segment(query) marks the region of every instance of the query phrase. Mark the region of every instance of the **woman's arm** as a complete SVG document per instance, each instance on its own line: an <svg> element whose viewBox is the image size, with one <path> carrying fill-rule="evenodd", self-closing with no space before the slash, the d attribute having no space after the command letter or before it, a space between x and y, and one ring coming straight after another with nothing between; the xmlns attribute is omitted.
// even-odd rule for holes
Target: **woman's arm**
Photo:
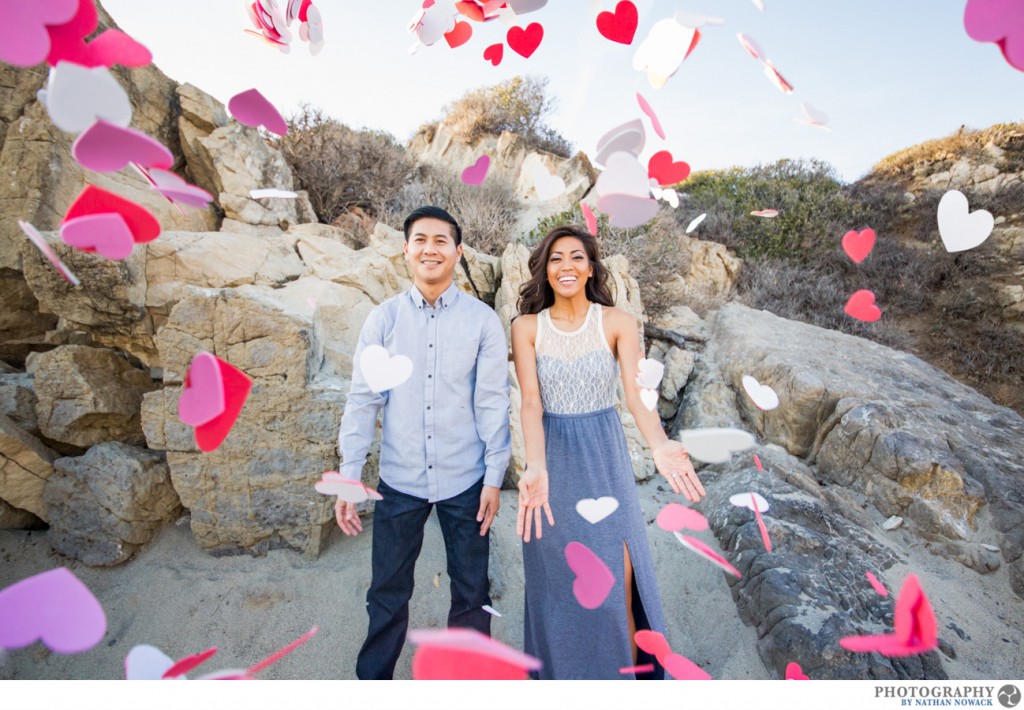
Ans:
<svg viewBox="0 0 1024 710"><path fill-rule="evenodd" d="M519 482L519 503L517 517L517 533L526 543L530 541L531 527L535 528L537 538L542 537L541 509L546 513L550 525L554 523L548 500L548 487L542 417L543 413L537 374L535 343L537 328L537 315L518 316L513 322L511 331L513 359L521 397L521 422L525 444L526 468Z"/></svg>

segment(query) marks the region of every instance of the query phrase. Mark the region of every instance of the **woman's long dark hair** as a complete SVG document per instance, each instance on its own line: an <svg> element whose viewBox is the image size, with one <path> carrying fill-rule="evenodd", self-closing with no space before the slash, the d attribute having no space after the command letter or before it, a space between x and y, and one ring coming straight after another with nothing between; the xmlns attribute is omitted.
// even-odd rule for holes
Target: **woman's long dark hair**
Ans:
<svg viewBox="0 0 1024 710"><path fill-rule="evenodd" d="M597 241L587 230L574 225L563 225L553 229L544 237L530 255L528 264L531 274L529 279L521 288L517 308L520 315L539 313L554 303L554 292L547 280L547 264L554 241L564 237L575 237L581 241L593 271L592 275L585 284L585 293L588 301L598 303L610 307L615 306L609 285L609 273L601 262Z"/></svg>

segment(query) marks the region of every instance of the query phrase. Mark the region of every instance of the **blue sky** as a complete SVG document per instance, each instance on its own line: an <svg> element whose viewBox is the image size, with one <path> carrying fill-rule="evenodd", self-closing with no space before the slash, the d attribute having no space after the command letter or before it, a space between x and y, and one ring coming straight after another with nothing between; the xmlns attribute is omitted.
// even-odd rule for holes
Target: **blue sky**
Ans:
<svg viewBox="0 0 1024 710"><path fill-rule="evenodd" d="M548 121L580 149L593 155L598 138L615 125L641 116L634 95L639 91L649 100L665 128L668 139L661 141L649 129L647 154L665 148L697 170L769 162L781 158L817 158L833 163L844 180L854 181L886 154L959 129L1024 120L1024 73L1009 67L995 45L974 42L963 28L964 0L766 0L763 13L749 0L636 0L641 23L631 47L602 39L594 25L596 13L614 8L614 0L549 0L547 7L520 19L545 25L545 40L528 60L508 51L498 68L482 59L484 47L502 40L506 29L499 21L474 25L474 38L454 51L442 42L408 54L413 39L405 27L420 5L420 0L360 1L314 0L324 19L326 45L316 58L296 38L291 54L283 55L242 32L249 24L242 0L177 0L156 13L152 4L131 0L102 0L119 26L152 49L155 63L174 80L191 83L225 102L234 94L255 86L287 115L306 101L350 126L380 128L405 141L421 123L440 117L444 105L471 89L522 74L547 76L559 107ZM631 65L635 49L654 23L679 10L721 17L725 25L707 27L700 44L663 88L655 89ZM764 77L760 63L748 56L735 37L739 31L755 38L796 92L785 96ZM795 123L803 99L830 116L831 133Z"/></svg>

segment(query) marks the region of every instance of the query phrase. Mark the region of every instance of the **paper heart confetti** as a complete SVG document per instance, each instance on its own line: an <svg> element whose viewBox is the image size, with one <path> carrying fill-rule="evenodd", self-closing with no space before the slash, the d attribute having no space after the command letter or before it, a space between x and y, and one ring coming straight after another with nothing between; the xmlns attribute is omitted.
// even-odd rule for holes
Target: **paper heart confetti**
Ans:
<svg viewBox="0 0 1024 710"><path fill-rule="evenodd" d="M610 515L619 507L619 503L616 498L609 496L605 496L597 499L589 498L579 500L576 505L576 511L585 519L592 524L596 524Z"/></svg>
<svg viewBox="0 0 1024 710"><path fill-rule="evenodd" d="M762 209L750 212L751 216L754 216L764 218L773 218L777 217L779 213L778 210L772 209Z"/></svg>
<svg viewBox="0 0 1024 710"><path fill-rule="evenodd" d="M659 513L656 519L656 523L661 529L671 532L678 532L684 529L699 531L708 529L708 521L702 514L695 510L677 503L668 503Z"/></svg>
<svg viewBox="0 0 1024 710"><path fill-rule="evenodd" d="M573 541L567 544L564 551L567 564L576 576L573 585L573 593L580 605L586 609L596 609L604 603L615 584L615 577L606 564L594 553L582 543Z"/></svg>
<svg viewBox="0 0 1024 710"><path fill-rule="evenodd" d="M360 481L348 479L338 472L334 471L329 471L322 474L322 480L314 485L318 493L326 495L333 495L349 503L361 503L367 500L383 500L383 496L374 489L364 485Z"/></svg>
<svg viewBox="0 0 1024 710"><path fill-rule="evenodd" d="M464 169L461 174L461 178L462 182L472 185L478 185L482 183L486 177L490 163L490 156L485 154L478 157L474 164Z"/></svg>
<svg viewBox="0 0 1024 710"><path fill-rule="evenodd" d="M48 2L18 2L8 0L0 10L0 60L18 66L27 67L39 64L47 57L51 46L47 25L59 25L70 21L78 9L78 0L52 0Z"/></svg>
<svg viewBox="0 0 1024 710"><path fill-rule="evenodd" d="M759 60L763 59L764 53L759 44L755 39L741 32L737 34L737 38L744 49L755 59Z"/></svg>
<svg viewBox="0 0 1024 710"><path fill-rule="evenodd" d="M64 132L80 133L100 119L122 127L128 126L132 118L132 107L126 92L106 67L87 68L63 61L51 70L43 102L53 123Z"/></svg>
<svg viewBox="0 0 1024 710"><path fill-rule="evenodd" d="M800 665L795 662L790 662L785 669L785 680L811 680L808 676L804 674Z"/></svg>
<svg viewBox="0 0 1024 710"><path fill-rule="evenodd" d="M412 361L404 355L391 356L385 348L379 345L368 345L361 351L359 359L360 371L367 384L372 391L378 393L393 389L404 383L411 376L413 369Z"/></svg>
<svg viewBox="0 0 1024 710"><path fill-rule="evenodd" d="M407 639L418 647L413 657L413 679L420 680L525 680L529 671L538 670L542 667L541 661L509 647L475 630L466 628L449 628L440 630L414 630L409 632Z"/></svg>
<svg viewBox="0 0 1024 710"><path fill-rule="evenodd" d="M288 130L287 123L278 111L256 88L239 93L228 101L228 110L235 119L244 124L253 127L264 127L271 132L282 136L287 134Z"/></svg>
<svg viewBox="0 0 1024 710"><path fill-rule="evenodd" d="M472 36L473 31L471 25L466 22L459 21L451 31L444 34L444 38L448 44L450 48L454 49L466 43Z"/></svg>
<svg viewBox="0 0 1024 710"><path fill-rule="evenodd" d="M27 222L20 220L18 222L20 228L33 245L37 248L65 280L73 286L80 286L80 281L77 277L58 257L49 244L35 228L34 226Z"/></svg>
<svg viewBox="0 0 1024 710"><path fill-rule="evenodd" d="M1020 71L1024 71L1024 7L1018 2L1009 2L1005 0L968 0L964 13L964 24L968 35L973 39L980 42L994 42L999 46L1007 63Z"/></svg>
<svg viewBox="0 0 1024 710"><path fill-rule="evenodd" d="M88 43L84 39L94 33L98 26L99 17L93 0L79 0L74 16L65 23L48 25L47 30L50 40L50 50L46 57L46 62L53 66L63 60L85 67L105 66L110 68L116 64L131 68L146 66L152 62L152 56L148 49L123 32L113 28L105 30Z"/></svg>
<svg viewBox="0 0 1024 710"><path fill-rule="evenodd" d="M938 647L937 623L933 609L922 588L916 575L910 574L906 579L897 596L894 617L894 634L853 636L841 638L839 642L844 649L855 652L877 652L886 657L900 657L928 652Z"/></svg>
<svg viewBox="0 0 1024 710"><path fill-rule="evenodd" d="M596 18L596 25L599 33L604 37L614 42L628 45L632 43L638 24L638 14L636 6L628 0L619 0L613 12L605 11L598 14Z"/></svg>
<svg viewBox="0 0 1024 710"><path fill-rule="evenodd" d="M757 524L766 552L771 553L772 547L769 535L761 514L760 504L755 496L757 495L753 491L750 495L750 505L754 511Z"/></svg>
<svg viewBox="0 0 1024 710"><path fill-rule="evenodd" d="M717 553L706 544L695 538L684 535L678 532L673 532L674 536L687 548L715 564L728 573L738 578L742 577L741 573L734 567L723 557Z"/></svg>
<svg viewBox="0 0 1024 710"><path fill-rule="evenodd" d="M596 237L598 233L598 222L596 217L590 206L580 201L580 208L585 220L589 232L592 236Z"/></svg>
<svg viewBox="0 0 1024 710"><path fill-rule="evenodd" d="M65 568L57 568L22 580L0 591L0 648L15 649L27 646L38 640L56 653L71 654L87 651L97 645L106 633L107 623L103 609L91 592L72 572Z"/></svg>
<svg viewBox="0 0 1024 710"><path fill-rule="evenodd" d="M115 125L99 119L90 127L78 136L72 145L72 153L77 162L88 169L98 172L109 172L121 170L131 163L136 163L145 167L165 169L173 165L173 155L162 143L140 131Z"/></svg>
<svg viewBox="0 0 1024 710"><path fill-rule="evenodd" d="M884 597L888 597L888 590L871 571L866 571L865 576L875 591L880 595Z"/></svg>
<svg viewBox="0 0 1024 710"><path fill-rule="evenodd" d="M543 38L544 34L543 26L535 22L530 24L525 28L513 27L508 30L506 37L506 41L510 49L511 49L525 58L529 58L536 50L539 46Z"/></svg>
<svg viewBox="0 0 1024 710"><path fill-rule="evenodd" d="M481 608L486 612L491 615L499 618L503 618L503 615L489 605L483 605Z"/></svg>
<svg viewBox="0 0 1024 710"><path fill-rule="evenodd" d="M848 231L843 237L841 243L843 250L850 259L856 263L861 264L872 250L875 243L876 236L873 229L867 228L860 231L852 230Z"/></svg>
<svg viewBox="0 0 1024 710"><path fill-rule="evenodd" d="M86 45L93 66L111 67L117 65L134 68L147 66L152 63L152 54L146 47L128 35L117 29L113 28L104 31Z"/></svg>
<svg viewBox="0 0 1024 710"><path fill-rule="evenodd" d="M755 453L753 457L754 462L758 470L758 471L763 473L764 471L763 467L759 458Z"/></svg>
<svg viewBox="0 0 1024 710"><path fill-rule="evenodd" d="M640 396L641 402L648 411L655 411L659 398L659 394L657 391L648 389L640 389Z"/></svg>
<svg viewBox="0 0 1024 710"><path fill-rule="evenodd" d="M324 37L323 22L319 10L306 0L304 0L303 5L306 9L306 14L304 18L300 16L301 22L298 33L301 40L309 43L309 51L311 55L318 55L324 45Z"/></svg>
<svg viewBox="0 0 1024 710"><path fill-rule="evenodd" d="M455 3L456 10L461 14L474 21L479 22L491 21L498 18L501 7L504 3L500 0L469 0Z"/></svg>
<svg viewBox="0 0 1024 710"><path fill-rule="evenodd" d="M646 199L650 193L650 185L648 181L648 175L642 164L631 154L626 152L617 152L607 157L604 170L599 174L594 189L599 197L615 194L624 194Z"/></svg>
<svg viewBox="0 0 1024 710"><path fill-rule="evenodd" d="M158 169L146 169L136 166L156 191L173 203L182 203L194 207L203 208L213 201L213 196L201 188L190 184L174 173Z"/></svg>
<svg viewBox="0 0 1024 710"><path fill-rule="evenodd" d="M848 300L844 308L844 312L851 317L861 321L870 323L879 320L882 314L879 308L877 307L875 294L869 290L863 289L855 292Z"/></svg>
<svg viewBox="0 0 1024 710"><path fill-rule="evenodd" d="M252 386L252 380L238 369L219 358L208 353L198 353L193 359L194 364L199 357L199 363L208 363L207 357L213 358L219 371L219 377L211 376L205 364L197 372L198 379L193 385L191 365L186 377L182 394L194 387L197 391L195 396L201 398L211 398L213 402L195 406L195 416L200 418L214 410L223 397L224 406L220 413L209 420L195 426L195 439L198 447L205 452L216 450L227 436L235 423L245 403ZM219 388L220 392L208 392L210 387Z"/></svg>
<svg viewBox="0 0 1024 710"><path fill-rule="evenodd" d="M655 390L659 387L663 377L665 369L664 364L654 359L644 358L640 358L638 365L638 371L636 377L636 382L640 387Z"/></svg>
<svg viewBox="0 0 1024 710"><path fill-rule="evenodd" d="M619 674L632 674L637 675L651 673L655 670L654 664L644 664L640 665L623 667L619 669Z"/></svg>
<svg viewBox="0 0 1024 710"><path fill-rule="evenodd" d="M708 215L706 213L702 213L695 218L688 224L684 233L688 234L695 230L705 219Z"/></svg>
<svg viewBox="0 0 1024 710"><path fill-rule="evenodd" d="M160 680L166 671L174 665L173 660L157 648L149 645L137 645L131 649L125 659L125 680Z"/></svg>
<svg viewBox="0 0 1024 710"><path fill-rule="evenodd" d="M629 194L609 194L599 198L597 203L598 209L608 215L610 226L620 228L631 228L640 226L652 220L658 211L658 202L652 199Z"/></svg>
<svg viewBox="0 0 1024 710"><path fill-rule="evenodd" d="M770 61L764 60L764 71L766 76L773 85L785 94L791 94L794 90L793 86L786 80Z"/></svg>
<svg viewBox="0 0 1024 710"><path fill-rule="evenodd" d="M499 43L488 46L483 53L483 58L488 61L494 66L498 66L502 62L504 45Z"/></svg>
<svg viewBox="0 0 1024 710"><path fill-rule="evenodd" d="M456 25L456 13L449 3L433 3L429 4L425 3L409 23L408 28L424 46L430 46L439 41L448 33L454 30Z"/></svg>
<svg viewBox="0 0 1024 710"><path fill-rule="evenodd" d="M87 185L70 206L64 218L64 223L87 215L110 213L119 214L131 231L132 237L135 243L146 243L155 240L161 232L159 221L145 208L118 195L93 185Z"/></svg>
<svg viewBox="0 0 1024 710"><path fill-rule="evenodd" d="M528 183L532 183L538 202L545 202L555 199L565 193L566 187L564 180L557 175L553 175L543 163L536 162L523 169Z"/></svg>
<svg viewBox="0 0 1024 710"><path fill-rule="evenodd" d="M758 10L762 12L764 11L765 7L763 0L752 0L753 3Z"/></svg>
<svg viewBox="0 0 1024 710"><path fill-rule="evenodd" d="M513 10L516 15L521 15L536 11L546 6L548 0L507 0L506 4Z"/></svg>
<svg viewBox="0 0 1024 710"><path fill-rule="evenodd" d="M754 437L748 432L730 428L704 428L700 429L684 430L681 433L682 442L686 447L690 456L707 463L723 463L729 460L734 453L752 448L756 443Z"/></svg>
<svg viewBox="0 0 1024 710"><path fill-rule="evenodd" d="M264 188L262 189L255 189L250 191L250 197L255 200L272 198L283 199L296 199L299 195L294 191L271 188Z"/></svg>
<svg viewBox="0 0 1024 710"><path fill-rule="evenodd" d="M685 162L681 161L673 162L673 157L668 150L658 152L651 156L648 165L648 177L655 178L660 186L671 185L684 181L690 174L690 166Z"/></svg>
<svg viewBox="0 0 1024 710"><path fill-rule="evenodd" d="M597 143L595 162L599 165L607 168L607 162L613 154L624 152L637 157L644 148L646 136L641 119L635 119L609 130Z"/></svg>
<svg viewBox="0 0 1024 710"><path fill-rule="evenodd" d="M632 65L635 70L646 72L650 85L654 88L661 88L676 72L682 63L696 47L701 37L701 33L698 29L681 24L676 17L660 20L653 25L648 35L638 47L633 59Z"/></svg>
<svg viewBox="0 0 1024 710"><path fill-rule="evenodd" d="M750 398L757 407L764 411L768 411L776 409L780 403L777 393L769 386L760 384L757 379L748 375L744 375L741 380L742 386Z"/></svg>
<svg viewBox="0 0 1024 710"><path fill-rule="evenodd" d="M164 671L160 678L165 679L179 678L198 667L215 655L218 651L218 647L212 647L200 652L183 658L174 663Z"/></svg>
<svg viewBox="0 0 1024 710"><path fill-rule="evenodd" d="M711 676L696 664L682 655L671 653L664 657L661 662L667 672L676 680L712 680Z"/></svg>
<svg viewBox="0 0 1024 710"><path fill-rule="evenodd" d="M829 121L828 116L815 108L807 102L801 102L802 118L795 118L794 121L801 124L822 129L831 133L831 128L827 125Z"/></svg>
<svg viewBox="0 0 1024 710"><path fill-rule="evenodd" d="M663 189L656 186L657 181L653 179L651 181L650 192L654 198L662 200L668 204L674 209L678 208L679 204L679 199L678 194L674 189L668 188Z"/></svg>
<svg viewBox="0 0 1024 710"><path fill-rule="evenodd" d="M942 242L948 252L958 252L968 250L979 246L987 240L994 227L994 216L986 210L969 211L969 205L967 197L957 190L952 190L945 193L940 200L937 211L938 226Z"/></svg>
<svg viewBox="0 0 1024 710"><path fill-rule="evenodd" d="M644 97L640 93L636 93L636 97L641 109L648 117L656 134L664 141L666 137L663 128L653 109Z"/></svg>
<svg viewBox="0 0 1024 710"><path fill-rule="evenodd" d="M766 512L769 508L769 504L765 498L758 493L754 492L744 492L732 496L728 499L732 505L762 512Z"/></svg>
<svg viewBox="0 0 1024 710"><path fill-rule="evenodd" d="M635 631L634 639L638 648L646 653L659 659L671 653L671 648L662 633L646 629Z"/></svg>
<svg viewBox="0 0 1024 710"><path fill-rule="evenodd" d="M194 356L188 371L183 389L178 402L178 419L191 426L199 426L207 423L224 413L226 405L223 376L217 358L208 352L200 352Z"/></svg>
<svg viewBox="0 0 1024 710"><path fill-rule="evenodd" d="M84 216L64 221L60 228L61 239L66 244L88 253L95 253L112 260L122 260L131 255L135 243L130 229L121 215L114 213L103 213Z"/></svg>

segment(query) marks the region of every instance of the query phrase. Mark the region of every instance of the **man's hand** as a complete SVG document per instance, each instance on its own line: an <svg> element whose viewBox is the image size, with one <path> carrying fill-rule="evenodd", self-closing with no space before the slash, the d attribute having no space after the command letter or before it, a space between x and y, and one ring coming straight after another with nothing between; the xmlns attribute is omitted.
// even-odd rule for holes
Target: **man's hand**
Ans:
<svg viewBox="0 0 1024 710"><path fill-rule="evenodd" d="M480 535L483 536L487 534L494 518L496 516L500 506L500 489L492 486L484 485L481 492L480 501L480 507L477 515L476 520L481 523Z"/></svg>
<svg viewBox="0 0 1024 710"><path fill-rule="evenodd" d="M340 529L344 534L352 536L358 535L362 530L362 525L356 510L356 504L348 502L338 497L335 506L336 520Z"/></svg>

